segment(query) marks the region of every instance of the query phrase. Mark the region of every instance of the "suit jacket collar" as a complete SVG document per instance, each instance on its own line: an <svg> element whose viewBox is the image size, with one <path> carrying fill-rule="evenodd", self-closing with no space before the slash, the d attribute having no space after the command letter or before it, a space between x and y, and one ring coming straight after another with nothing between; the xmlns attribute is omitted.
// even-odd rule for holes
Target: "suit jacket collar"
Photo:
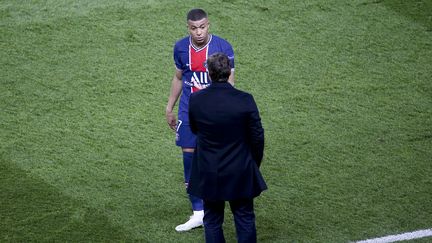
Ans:
<svg viewBox="0 0 432 243"><path fill-rule="evenodd" d="M208 87L211 88L233 88L233 86L228 82L212 82L212 84Z"/></svg>

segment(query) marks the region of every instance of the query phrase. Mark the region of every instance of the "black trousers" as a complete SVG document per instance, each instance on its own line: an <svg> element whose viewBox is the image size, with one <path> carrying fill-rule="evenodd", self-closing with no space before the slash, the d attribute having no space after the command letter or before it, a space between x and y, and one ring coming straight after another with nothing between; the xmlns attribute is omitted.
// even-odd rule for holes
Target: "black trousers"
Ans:
<svg viewBox="0 0 432 243"><path fill-rule="evenodd" d="M256 242L256 234L255 217L253 203L253 198L249 199L245 199L229 201L230 207L234 217L237 237L237 241L240 243L252 243ZM222 227L224 219L224 215L225 201L212 201L204 200L204 226L206 243L225 243L225 240Z"/></svg>

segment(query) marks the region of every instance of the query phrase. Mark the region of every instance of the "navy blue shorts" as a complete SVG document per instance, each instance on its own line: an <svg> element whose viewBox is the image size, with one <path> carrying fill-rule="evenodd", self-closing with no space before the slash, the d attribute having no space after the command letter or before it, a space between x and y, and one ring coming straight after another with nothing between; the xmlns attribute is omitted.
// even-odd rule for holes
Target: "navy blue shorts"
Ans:
<svg viewBox="0 0 432 243"><path fill-rule="evenodd" d="M192 133L189 124L185 124L180 119L177 124L176 133L176 145L181 147L184 148L195 148L196 146L196 135Z"/></svg>

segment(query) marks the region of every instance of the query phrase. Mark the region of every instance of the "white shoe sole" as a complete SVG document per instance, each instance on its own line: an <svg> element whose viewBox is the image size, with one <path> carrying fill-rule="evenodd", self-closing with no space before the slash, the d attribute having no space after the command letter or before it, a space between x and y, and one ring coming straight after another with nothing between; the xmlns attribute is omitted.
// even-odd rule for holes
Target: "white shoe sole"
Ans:
<svg viewBox="0 0 432 243"><path fill-rule="evenodd" d="M187 222L187 223L179 225L174 229L178 232L182 232L191 230L195 228L197 228L203 226L203 223L201 222L190 222L192 223Z"/></svg>

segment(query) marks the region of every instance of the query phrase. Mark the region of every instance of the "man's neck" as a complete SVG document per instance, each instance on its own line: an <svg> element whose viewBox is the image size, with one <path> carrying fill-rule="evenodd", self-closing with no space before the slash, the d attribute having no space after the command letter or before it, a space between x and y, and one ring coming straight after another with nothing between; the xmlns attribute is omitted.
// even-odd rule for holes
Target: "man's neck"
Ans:
<svg viewBox="0 0 432 243"><path fill-rule="evenodd" d="M200 49L206 46L209 42L211 38L211 37L210 33L207 37L206 41L204 42L202 42L204 43L200 45L194 42L192 38L190 39L192 39L192 43L193 45L196 49Z"/></svg>

